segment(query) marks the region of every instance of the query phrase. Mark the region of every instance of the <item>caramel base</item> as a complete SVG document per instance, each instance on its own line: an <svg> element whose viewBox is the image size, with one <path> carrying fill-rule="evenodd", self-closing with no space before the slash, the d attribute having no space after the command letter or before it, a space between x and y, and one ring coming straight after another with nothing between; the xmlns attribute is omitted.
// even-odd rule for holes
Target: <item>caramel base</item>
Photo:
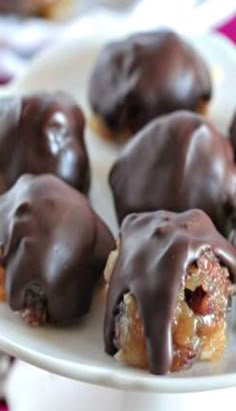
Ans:
<svg viewBox="0 0 236 411"><path fill-rule="evenodd" d="M131 138L133 133L129 130L124 130L118 133L113 132L107 127L105 123L101 117L93 113L88 122L89 126L93 132L106 141L125 142L130 138ZM195 112L202 115L206 115L208 111L208 102L204 101L200 101L196 108Z"/></svg>
<svg viewBox="0 0 236 411"><path fill-rule="evenodd" d="M196 109L196 112L199 114L203 115L207 115L209 103L205 101L200 101Z"/></svg>
<svg viewBox="0 0 236 411"><path fill-rule="evenodd" d="M122 132L118 133L113 133L105 124L101 117L98 116L94 114L90 117L89 121L89 125L92 131L104 140L107 141L118 142L124 142L128 140L132 135L132 132L129 130L123 130Z"/></svg>
<svg viewBox="0 0 236 411"><path fill-rule="evenodd" d="M41 7L39 14L44 18L60 20L65 19L65 18L70 16L72 12L73 0L56 0L52 1L45 1L45 5Z"/></svg>

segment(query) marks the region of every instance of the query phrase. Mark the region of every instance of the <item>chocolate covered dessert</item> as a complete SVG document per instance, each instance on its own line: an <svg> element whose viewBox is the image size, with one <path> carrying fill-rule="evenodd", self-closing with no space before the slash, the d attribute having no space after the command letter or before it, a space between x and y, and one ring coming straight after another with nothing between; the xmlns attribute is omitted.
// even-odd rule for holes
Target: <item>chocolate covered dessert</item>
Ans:
<svg viewBox="0 0 236 411"><path fill-rule="evenodd" d="M129 213L162 210L167 210L179 212L194 208L199 208L206 212L220 231L224 233L227 225L230 232L231 218L236 208L236 170L232 147L229 141L220 134L207 119L200 115L185 111L180 111L156 119L139 132L125 147L116 161L110 173L110 182L113 192L115 205L119 222Z"/></svg>
<svg viewBox="0 0 236 411"><path fill-rule="evenodd" d="M33 325L42 324L46 322L57 324L66 324L76 320L87 313L89 309L94 289L102 275L107 258L114 246L114 240L109 230L99 217L93 212L85 197L76 190L52 175L33 176L23 175L11 189L0 197L0 234L1 256L1 296L5 296L6 300L13 311L20 312L25 321Z"/></svg>
<svg viewBox="0 0 236 411"><path fill-rule="evenodd" d="M229 134L230 140L233 146L235 157L236 159L236 111L233 117L232 122L230 126Z"/></svg>
<svg viewBox="0 0 236 411"><path fill-rule="evenodd" d="M51 173L57 176L84 193L88 192L90 177L88 156L84 140L84 130L85 120L82 112L73 98L69 95L63 92L57 92L55 93L41 93L23 97L13 97L5 98L0 100L0 191L1 193L9 189L21 175L26 173L35 174Z"/></svg>
<svg viewBox="0 0 236 411"><path fill-rule="evenodd" d="M224 237L220 235L207 215L200 210L195 209L180 214L163 211L127 215L122 224L117 249L111 253L105 271L105 276L109 284L104 327L105 351L125 364L141 368L148 368L151 373L162 374L188 367L198 360L214 361L220 358L226 345L226 315L228 299L232 291L232 285L236 280L236 250Z"/></svg>
<svg viewBox="0 0 236 411"><path fill-rule="evenodd" d="M115 140L130 136L155 117L180 109L186 109L199 112L205 112L212 93L210 74L205 63L195 50L178 35L170 31L157 31L153 32L135 34L123 40L112 43L104 47L98 56L96 63L91 75L89 87L89 99L94 115L91 121L92 127L101 135Z"/></svg>
<svg viewBox="0 0 236 411"><path fill-rule="evenodd" d="M37 16L47 18L64 18L69 16L72 10L73 0L0 0L0 14L17 14L25 16Z"/></svg>

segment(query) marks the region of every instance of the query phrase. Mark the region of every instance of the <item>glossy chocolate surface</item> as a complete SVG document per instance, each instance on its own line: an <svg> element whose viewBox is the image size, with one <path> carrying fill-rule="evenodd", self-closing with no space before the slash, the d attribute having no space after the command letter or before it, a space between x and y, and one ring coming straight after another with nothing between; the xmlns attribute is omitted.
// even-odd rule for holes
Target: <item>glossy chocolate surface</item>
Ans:
<svg viewBox="0 0 236 411"><path fill-rule="evenodd" d="M147 33L141 33L133 35L124 40L108 44L100 53L97 59L95 67L91 75L89 90L89 99L93 111L102 118L108 128L113 132L119 132L127 129L133 132L138 130L152 119L160 115L179 109L197 110L200 103L209 101L211 96L211 79L207 68L204 62L194 49L176 34L169 31L158 31Z"/></svg>
<svg viewBox="0 0 236 411"><path fill-rule="evenodd" d="M5 280L6 298L13 311L21 311L29 307L35 301L27 302L27 295L33 290L34 295L44 301L47 314L48 321L54 323L67 323L77 319L88 311L95 286L102 275L108 254L114 247L114 240L108 229L102 221L92 210L85 197L76 190L54 176L50 175L36 176L25 175L20 178L11 190L0 197L0 242L3 253L1 263L6 269Z"/></svg>
<svg viewBox="0 0 236 411"><path fill-rule="evenodd" d="M232 122L230 126L229 134L230 140L233 146L235 157L236 159L236 112L235 112Z"/></svg>
<svg viewBox="0 0 236 411"><path fill-rule="evenodd" d="M54 174L79 190L86 193L89 187L89 163L83 135L84 131L84 116L74 99L67 94L62 92L49 94L45 93L22 97L14 97L4 98L0 100L0 192L3 192L11 187L21 175L26 173L35 174L51 173Z"/></svg>
<svg viewBox="0 0 236 411"><path fill-rule="evenodd" d="M118 219L120 223L126 215L132 212L139 212L161 210L168 210L178 212L194 208L202 209L209 215L219 230L224 232L226 222L236 208L236 168L234 164L233 151L230 142L225 138L202 116L186 111L180 111L156 119L137 134L125 147L113 166L110 175L110 182L113 192Z"/></svg>
<svg viewBox="0 0 236 411"><path fill-rule="evenodd" d="M123 222L120 233L120 246L119 255L114 268L110 282L107 301L104 332L106 352L113 356L116 351L113 340L114 336L115 314L124 294L129 291L136 299L144 329L145 335L149 370L155 374L166 374L170 369L172 358L172 347L171 326L175 310L178 295L190 264L194 263L203 249L211 248L223 266L227 267L230 273L232 282L236 282L236 250L226 239L217 232L215 227L207 215L199 210L192 210L179 214L163 211L149 213L131 214Z"/></svg>

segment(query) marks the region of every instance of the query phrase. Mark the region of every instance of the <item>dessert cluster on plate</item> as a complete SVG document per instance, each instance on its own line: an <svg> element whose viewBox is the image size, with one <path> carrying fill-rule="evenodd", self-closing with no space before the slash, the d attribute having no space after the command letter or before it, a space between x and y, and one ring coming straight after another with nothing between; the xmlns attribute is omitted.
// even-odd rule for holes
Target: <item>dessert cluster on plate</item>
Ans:
<svg viewBox="0 0 236 411"><path fill-rule="evenodd" d="M158 31L133 35L123 40L106 45L100 52L91 73L88 94L92 114L87 123L96 133L97 137L123 146L110 171L109 180L120 230L116 242L107 226L93 210L87 198L91 181L90 161L84 136L85 118L81 109L71 96L62 92L9 97L1 100L0 110L0 295L14 312L18 312L27 323L33 325L52 324L59 326L76 322L88 313L95 289L100 286L106 288L106 306L104 324L104 339L105 351L124 364L146 369L155 374L164 374L188 367L198 360L216 361L223 355L227 342L227 316L236 281L236 115L227 136L223 136L207 118L208 107L213 93L210 71L199 54L183 39L173 32Z"/></svg>

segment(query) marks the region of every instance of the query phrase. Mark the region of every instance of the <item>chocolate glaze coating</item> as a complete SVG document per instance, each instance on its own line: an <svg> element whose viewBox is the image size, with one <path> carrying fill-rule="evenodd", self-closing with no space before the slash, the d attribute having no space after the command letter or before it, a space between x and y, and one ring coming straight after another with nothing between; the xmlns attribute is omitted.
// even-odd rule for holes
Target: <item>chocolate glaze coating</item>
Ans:
<svg viewBox="0 0 236 411"><path fill-rule="evenodd" d="M5 277L6 298L13 311L21 311L26 308L28 295L33 290L46 304L48 321L54 323L65 323L75 320L88 311L94 288L101 275L109 253L114 247L114 240L109 230L98 216L94 213L83 195L54 176L50 175L34 176L24 175L17 182L13 188L0 197L0 242L3 252L1 263L5 268L6 272Z"/></svg>
<svg viewBox="0 0 236 411"><path fill-rule="evenodd" d="M233 207L231 215L229 219L228 219L226 223L226 227L225 231L227 236L228 236L229 241L236 247L236 207ZM232 122L230 126L229 132L229 136L232 146L234 154L234 160L236 160L236 111L233 117Z"/></svg>
<svg viewBox="0 0 236 411"><path fill-rule="evenodd" d="M83 113L76 103L74 99L67 94L62 92L50 94L44 93L21 97L15 97L5 98L0 100L0 193L10 188L22 174L28 173L33 174L37 174L50 173L54 174L79 190L86 193L88 191L90 178L88 157L83 135L85 123Z"/></svg>
<svg viewBox="0 0 236 411"><path fill-rule="evenodd" d="M204 62L194 49L176 34L169 31L157 31L148 33L141 33L133 35L124 40L108 44L100 53L90 79L89 92L89 99L93 111L103 119L107 127L113 132L119 132L126 129L135 132L152 119L159 115L180 109L197 110L200 102L208 102L211 97L211 79L207 68Z"/></svg>
<svg viewBox="0 0 236 411"><path fill-rule="evenodd" d="M236 112L235 112L230 128L229 132L230 140L232 144L234 151L235 159L236 157Z"/></svg>
<svg viewBox="0 0 236 411"><path fill-rule="evenodd" d="M116 310L124 294L129 291L136 299L144 328L149 370L155 374L164 374L169 371L172 361L172 350L171 325L177 301L177 297L187 272L187 267L196 260L203 249L210 247L224 266L228 268L232 281L236 282L236 249L216 231L215 227L207 215L199 210L191 210L180 214L163 211L149 213L131 214L123 221L120 233L120 249L118 258L111 277L107 300L104 331L105 345L106 352L111 355L115 354L116 350L113 343Z"/></svg>
<svg viewBox="0 0 236 411"><path fill-rule="evenodd" d="M233 158L233 152L230 142L220 134L204 117L190 112L181 111L157 118L142 130L127 144L115 163L110 174L110 182L113 192L117 214L120 222L128 213L135 212L153 211L163 209L178 212L194 208L202 209L209 215L219 230L224 232L226 222L236 208L236 169Z"/></svg>

